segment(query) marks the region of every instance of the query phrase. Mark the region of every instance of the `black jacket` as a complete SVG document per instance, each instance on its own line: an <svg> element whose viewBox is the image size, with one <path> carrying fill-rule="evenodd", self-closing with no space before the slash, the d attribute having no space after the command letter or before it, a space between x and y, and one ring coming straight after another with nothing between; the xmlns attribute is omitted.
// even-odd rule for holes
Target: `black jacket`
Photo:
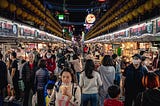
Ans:
<svg viewBox="0 0 160 106"><path fill-rule="evenodd" d="M31 71L29 64L29 62L26 62L23 67L22 70L22 78L25 85L31 84L34 85L35 74L38 69L36 63L33 63L34 65L33 69Z"/></svg>
<svg viewBox="0 0 160 106"><path fill-rule="evenodd" d="M160 90L154 89L149 89L143 92L143 95L141 92L137 97L137 98L135 102L135 106L160 106Z"/></svg>
<svg viewBox="0 0 160 106"><path fill-rule="evenodd" d="M6 64L2 61L0 61L0 89L1 89L7 86L7 68Z"/></svg>

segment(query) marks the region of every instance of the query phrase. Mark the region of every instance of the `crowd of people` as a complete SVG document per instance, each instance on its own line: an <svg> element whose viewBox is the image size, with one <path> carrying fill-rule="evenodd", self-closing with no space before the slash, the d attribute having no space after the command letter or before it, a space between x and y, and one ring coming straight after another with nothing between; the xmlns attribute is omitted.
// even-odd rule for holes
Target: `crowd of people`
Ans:
<svg viewBox="0 0 160 106"><path fill-rule="evenodd" d="M3 106L4 101L10 101L8 102L16 101L23 102L23 106L159 106L160 102L160 65L159 52L153 60L152 66L149 64L148 66L146 59L147 57L143 56L144 53L134 54L130 63L125 62L123 59L119 59L119 56L116 54L108 54L104 55L104 53L95 53L94 52L95 56L91 54L95 51L86 50L88 49L84 47L84 55L78 51L79 48L68 48L64 48L48 49L42 54L35 49L35 48L29 52L26 59L22 59L17 58L17 53L14 51L10 52L8 59L2 59L5 57L0 52L0 106ZM99 65L95 64L95 60L100 58L99 54L102 54L102 59Z"/></svg>

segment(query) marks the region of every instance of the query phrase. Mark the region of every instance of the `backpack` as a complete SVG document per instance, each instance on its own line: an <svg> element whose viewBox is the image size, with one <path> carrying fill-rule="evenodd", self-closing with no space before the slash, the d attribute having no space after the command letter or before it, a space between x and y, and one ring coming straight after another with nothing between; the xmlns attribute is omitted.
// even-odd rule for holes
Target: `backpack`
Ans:
<svg viewBox="0 0 160 106"><path fill-rule="evenodd" d="M52 100L50 101L49 106L55 106L56 96L56 92L59 92L59 89L62 83L62 81L59 81L56 85L55 83L54 91L54 95ZM78 87L74 87L74 83L73 82L72 89L72 96L76 96L75 95L77 88ZM74 100L75 101L76 101L75 97Z"/></svg>

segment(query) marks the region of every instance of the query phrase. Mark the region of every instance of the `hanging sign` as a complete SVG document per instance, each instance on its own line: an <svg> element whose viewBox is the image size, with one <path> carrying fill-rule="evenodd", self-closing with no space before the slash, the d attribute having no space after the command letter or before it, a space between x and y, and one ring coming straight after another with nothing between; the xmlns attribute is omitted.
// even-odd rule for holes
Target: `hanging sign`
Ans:
<svg viewBox="0 0 160 106"><path fill-rule="evenodd" d="M133 36L142 36L144 34L153 34L153 22L148 22L150 23L144 23L140 25L137 25L131 28L130 29L130 35Z"/></svg>
<svg viewBox="0 0 160 106"><path fill-rule="evenodd" d="M20 27L20 34L21 36L30 37L35 37L35 30L34 30L29 27Z"/></svg>
<svg viewBox="0 0 160 106"><path fill-rule="evenodd" d="M119 33L119 37L117 38L123 38L128 36L127 33L127 31L125 29L124 31L120 31Z"/></svg>
<svg viewBox="0 0 160 106"><path fill-rule="evenodd" d="M140 36L141 34L140 35L141 27L137 28L139 27L133 27L135 28L130 28L130 35L133 36Z"/></svg>
<svg viewBox="0 0 160 106"><path fill-rule="evenodd" d="M86 18L86 19L85 23L89 24L93 24L95 22L96 18L94 14L88 14Z"/></svg>
<svg viewBox="0 0 160 106"><path fill-rule="evenodd" d="M39 38L42 40L46 40L46 33L42 31L40 31L39 34Z"/></svg>
<svg viewBox="0 0 160 106"><path fill-rule="evenodd" d="M160 19L157 19L156 22L156 33L160 32Z"/></svg>
<svg viewBox="0 0 160 106"><path fill-rule="evenodd" d="M3 21L0 21L0 35L7 36L5 37L10 36L18 36L18 28L17 24L12 23Z"/></svg>

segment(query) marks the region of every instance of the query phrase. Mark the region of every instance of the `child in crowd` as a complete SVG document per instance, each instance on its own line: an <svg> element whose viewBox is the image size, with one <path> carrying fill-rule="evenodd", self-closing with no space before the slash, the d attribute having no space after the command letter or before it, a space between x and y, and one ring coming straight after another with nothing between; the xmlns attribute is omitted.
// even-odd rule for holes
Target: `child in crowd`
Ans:
<svg viewBox="0 0 160 106"><path fill-rule="evenodd" d="M51 99L50 98L52 93L53 87L54 85L50 83L47 85L47 94L48 94L45 98L46 106L48 106L50 102Z"/></svg>
<svg viewBox="0 0 160 106"><path fill-rule="evenodd" d="M49 84L53 84L54 86L57 80L56 74L55 76L53 73L51 73L48 81L46 85L45 84L44 97L46 97L48 95L47 90L48 83Z"/></svg>
<svg viewBox="0 0 160 106"><path fill-rule="evenodd" d="M48 91L47 87L51 85L53 85L52 88L53 90L53 87L55 84L57 80L56 74L55 76L53 73L51 73L48 81L46 85L45 86L44 94L45 102L46 106L48 106L47 103L48 102L49 104L49 101L47 101L48 99L46 101L46 99L49 94L48 95Z"/></svg>
<svg viewBox="0 0 160 106"><path fill-rule="evenodd" d="M113 85L112 87L111 85L108 89L109 98L105 99L104 102L104 106L124 106L123 102L118 100L120 96L120 90L119 86Z"/></svg>

